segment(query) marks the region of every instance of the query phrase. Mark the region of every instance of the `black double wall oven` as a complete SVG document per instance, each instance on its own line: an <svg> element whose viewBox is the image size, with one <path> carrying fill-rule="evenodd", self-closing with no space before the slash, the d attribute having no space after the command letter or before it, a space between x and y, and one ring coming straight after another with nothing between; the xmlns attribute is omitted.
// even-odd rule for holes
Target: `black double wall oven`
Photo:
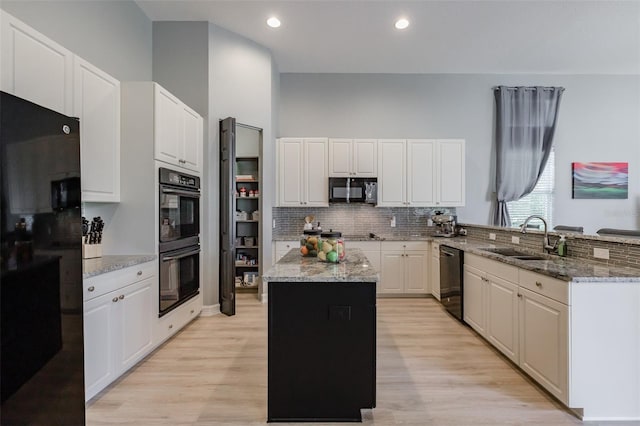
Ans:
<svg viewBox="0 0 640 426"><path fill-rule="evenodd" d="M159 168L159 258L160 262L159 281L159 316L162 316L183 303L199 294L200 254L199 234L200 230L200 178L180 172L164 168Z"/></svg>

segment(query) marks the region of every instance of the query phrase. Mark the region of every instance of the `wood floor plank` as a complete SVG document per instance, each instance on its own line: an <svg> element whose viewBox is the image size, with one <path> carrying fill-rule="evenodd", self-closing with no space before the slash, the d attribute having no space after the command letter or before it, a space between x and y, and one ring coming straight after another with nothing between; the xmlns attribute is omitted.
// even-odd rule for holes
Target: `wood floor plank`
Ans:
<svg viewBox="0 0 640 426"><path fill-rule="evenodd" d="M557 426L583 424L537 386L467 327L452 319L437 301L429 298L391 299L378 299L377 372L377 408L363 412L363 423L369 425L548 425ZM239 294L236 317L219 316L198 318L127 374L91 401L87 409L87 425L191 425L264 425L266 421L267 376L267 307L250 294Z"/></svg>

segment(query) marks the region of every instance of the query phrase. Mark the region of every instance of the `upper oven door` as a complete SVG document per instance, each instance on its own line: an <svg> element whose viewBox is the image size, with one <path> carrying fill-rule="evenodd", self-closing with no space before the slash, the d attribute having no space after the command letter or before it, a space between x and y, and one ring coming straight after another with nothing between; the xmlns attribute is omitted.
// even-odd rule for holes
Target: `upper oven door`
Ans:
<svg viewBox="0 0 640 426"><path fill-rule="evenodd" d="M163 243L190 238L197 238L199 234L199 209L200 193L197 191L186 190L166 185L160 185L159 202L159 241Z"/></svg>

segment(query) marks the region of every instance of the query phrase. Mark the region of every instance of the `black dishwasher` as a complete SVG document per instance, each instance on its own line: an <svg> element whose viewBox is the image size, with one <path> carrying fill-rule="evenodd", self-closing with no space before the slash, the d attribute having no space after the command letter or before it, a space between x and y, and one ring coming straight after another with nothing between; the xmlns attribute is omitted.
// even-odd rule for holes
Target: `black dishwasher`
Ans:
<svg viewBox="0 0 640 426"><path fill-rule="evenodd" d="M463 322L463 251L442 245L440 245L440 293L441 301L447 311L459 320Z"/></svg>

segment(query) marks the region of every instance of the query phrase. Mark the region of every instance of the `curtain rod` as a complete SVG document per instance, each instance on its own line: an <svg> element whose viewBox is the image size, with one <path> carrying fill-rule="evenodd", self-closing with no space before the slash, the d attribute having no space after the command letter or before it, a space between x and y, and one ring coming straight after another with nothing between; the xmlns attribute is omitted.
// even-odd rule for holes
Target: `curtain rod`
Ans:
<svg viewBox="0 0 640 426"><path fill-rule="evenodd" d="M506 88L508 90L515 90L519 89L530 90L536 90L540 88L547 91L551 91L557 89L564 91L564 87L546 87L538 86L540 87L519 86L495 86L494 85L493 90L498 90L502 87Z"/></svg>

